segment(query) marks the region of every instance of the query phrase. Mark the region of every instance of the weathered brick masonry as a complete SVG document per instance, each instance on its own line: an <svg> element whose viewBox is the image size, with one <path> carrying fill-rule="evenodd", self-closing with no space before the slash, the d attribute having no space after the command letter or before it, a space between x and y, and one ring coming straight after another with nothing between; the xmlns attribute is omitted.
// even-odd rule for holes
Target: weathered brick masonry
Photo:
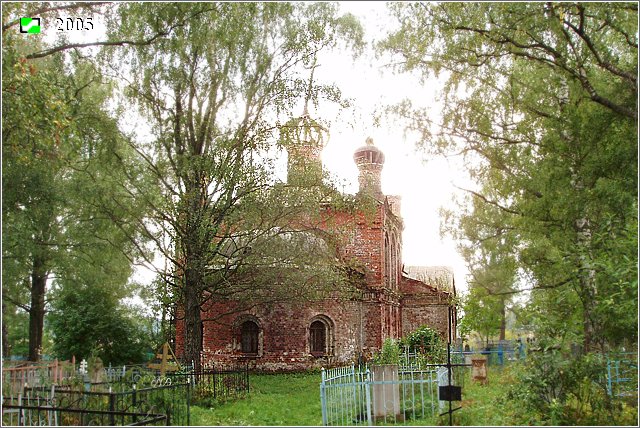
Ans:
<svg viewBox="0 0 640 428"><path fill-rule="evenodd" d="M402 236L403 224L400 214L400 197L383 195L380 186L380 175L384 161L384 154L367 139L367 144L356 151L354 159L360 171L360 192L366 192L375 197L375 215L367 219L362 214L332 213L332 227L350 228L349 239L341 249L343 258L357 260L364 268L366 286L360 299L348 300L334 297L314 302L262 305L248 311L234 312L234 301L211 303L203 309L202 320L213 319L220 313L232 313L215 322L203 321L203 360L217 364L230 364L247 361L252 367L268 371L298 370L355 361L359 358L366 358L379 349L386 338L399 338L424 324L436 328L445 338L450 335L448 322L451 297L456 294L453 281L448 289L439 288L403 275L402 252ZM296 151L308 157L301 164L320 164L318 147L314 147ZM184 339L184 324L179 319L176 323L176 353L182 356ZM452 334L455 338L455 319Z"/></svg>

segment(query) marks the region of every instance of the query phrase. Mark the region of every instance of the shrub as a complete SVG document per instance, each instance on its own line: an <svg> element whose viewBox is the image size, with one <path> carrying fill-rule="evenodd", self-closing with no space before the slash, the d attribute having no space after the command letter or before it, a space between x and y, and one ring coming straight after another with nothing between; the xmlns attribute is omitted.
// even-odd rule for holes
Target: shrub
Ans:
<svg viewBox="0 0 640 428"><path fill-rule="evenodd" d="M521 424L582 425L603 425L637 423L632 414L626 411L622 402L611 399L607 393L606 384L606 361L602 355L592 353L579 356L575 356L552 347L542 347L540 351L529 353L526 363L516 375L516 381L511 387L506 395L506 400L513 400L523 411Z"/></svg>
<svg viewBox="0 0 640 428"><path fill-rule="evenodd" d="M380 365L385 364L399 364L400 360L401 349L399 343L393 339L387 338L384 342L381 350L374 355L372 360L374 364Z"/></svg>
<svg viewBox="0 0 640 428"><path fill-rule="evenodd" d="M404 346L419 354L419 359L423 362L429 364L446 362L447 357L447 351L445 343L437 331L427 326L421 326L413 332L404 337L402 341Z"/></svg>

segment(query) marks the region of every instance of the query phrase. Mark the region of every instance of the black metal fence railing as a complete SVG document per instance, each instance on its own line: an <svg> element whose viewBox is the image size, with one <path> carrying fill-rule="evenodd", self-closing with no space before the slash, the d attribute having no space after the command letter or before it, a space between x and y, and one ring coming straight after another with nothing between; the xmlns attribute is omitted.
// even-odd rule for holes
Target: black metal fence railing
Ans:
<svg viewBox="0 0 640 428"><path fill-rule="evenodd" d="M61 407L26 405L3 405L3 426L90 426L95 425L99 426L116 425L136 426L153 425L168 425L168 419L166 415L160 414L126 412L67 408Z"/></svg>
<svg viewBox="0 0 640 428"><path fill-rule="evenodd" d="M133 376L119 376L116 382L82 383L31 387L25 386L19 394L3 395L2 425L42 425L86 425L90 422L102 425L113 425L150 424L148 416L164 415L164 424L189 426L190 422L190 408L192 404L210 404L214 401L240 398L249 391L249 377L248 366L236 370L227 369L223 370L209 369L200 372L172 373L165 376L157 376L149 372L139 371Z"/></svg>
<svg viewBox="0 0 640 428"><path fill-rule="evenodd" d="M162 415L163 424L188 426L190 422L190 383L179 383L177 384L138 389L134 386L131 390L123 392L104 392L86 391L82 389L57 388L53 386L49 388L37 387L24 389L24 393L14 397L3 397L2 425L61 425L65 426L102 425L146 425L153 422L160 422L159 415Z"/></svg>
<svg viewBox="0 0 640 428"><path fill-rule="evenodd" d="M197 373L172 373L166 377L173 382L190 382L192 390L192 402L198 403L240 398L249 392L249 371L247 366L235 369L206 369Z"/></svg>
<svg viewBox="0 0 640 428"><path fill-rule="evenodd" d="M106 425L125 425L138 422L136 415L159 414L165 415L167 425L189 425L190 417L191 385L187 382L143 388L138 389L135 385L128 391L118 392L110 391L106 392L88 391L61 387L43 388L25 388L25 394L11 399L5 397L5 405L18 406L52 406L58 408L77 410L86 414L97 412L101 419L105 415L109 416ZM82 421L73 420L81 425L87 425ZM75 425L75 423L70 423L62 425ZM133 419L129 420L130 413Z"/></svg>

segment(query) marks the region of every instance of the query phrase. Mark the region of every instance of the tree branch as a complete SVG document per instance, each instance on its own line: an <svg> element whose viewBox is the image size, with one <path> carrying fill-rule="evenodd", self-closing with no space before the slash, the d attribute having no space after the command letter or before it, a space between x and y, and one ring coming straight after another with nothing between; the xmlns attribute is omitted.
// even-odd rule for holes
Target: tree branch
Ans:
<svg viewBox="0 0 640 428"><path fill-rule="evenodd" d="M498 202L490 200L484 196L472 190L462 188L456 185L453 186L458 189L470 193L476 197L487 203L496 207L508 213L521 216L522 213L503 206L498 203Z"/></svg>
<svg viewBox="0 0 640 428"><path fill-rule="evenodd" d="M86 7L90 8L93 6L99 6L112 3L113 2L82 2L80 3L75 3L68 5L52 7L47 7L35 10L36 11L31 12L31 16L41 15L48 12L72 9L76 9ZM8 29L16 25L20 22L20 17L2 26L2 31L3 33Z"/></svg>

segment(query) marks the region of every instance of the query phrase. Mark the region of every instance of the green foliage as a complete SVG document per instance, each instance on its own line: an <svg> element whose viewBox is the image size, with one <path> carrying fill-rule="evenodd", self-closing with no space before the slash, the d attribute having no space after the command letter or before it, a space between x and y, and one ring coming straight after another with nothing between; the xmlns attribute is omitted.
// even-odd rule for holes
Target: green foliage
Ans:
<svg viewBox="0 0 640 428"><path fill-rule="evenodd" d="M398 27L378 47L399 57L398 71L417 71L424 79L440 75L444 82L442 120L435 121L422 109L405 102L393 109L421 136L420 146L431 156L461 155L469 176L477 184L458 200L458 208L443 212L442 232L457 238L472 276L461 327L467 332L475 330L488 336L496 333L513 294L531 291L518 314L522 323L528 325L542 343L553 343L561 348L580 342L587 351L598 350L604 352L637 340L637 65L638 11L635 5L620 3L395 3L389 7L398 19ZM526 413L512 424L609 424L615 420L599 379L603 372L602 361L588 352L584 357L575 358L549 347L540 355L531 357L512 396Z"/></svg>
<svg viewBox="0 0 640 428"><path fill-rule="evenodd" d="M2 312L2 320L3 326L7 328L7 342L9 349L3 349L3 352L7 352L6 356L15 356L26 357L28 354L28 332L29 318L27 313L23 310L15 308L13 305L6 305L5 309Z"/></svg>
<svg viewBox="0 0 640 428"><path fill-rule="evenodd" d="M459 322L460 334L463 336L468 336L473 332L477 332L488 342L489 338L498 334L500 330L502 301L489 293L484 289L480 287L472 287L469 292L462 300L462 308L465 314Z"/></svg>
<svg viewBox="0 0 640 428"><path fill-rule="evenodd" d="M519 423L541 425L634 425L633 418L623 401L613 399L608 395L605 375L607 371L606 360L600 354L587 354L579 356L572 356L553 346L544 346L538 351L529 353L525 364L516 374L514 383L508 390L505 400L513 400L515 404L525 410Z"/></svg>
<svg viewBox="0 0 640 428"><path fill-rule="evenodd" d="M381 350L374 354L372 358L372 363L377 365L394 364L399 364L400 362L401 349L400 342L390 338L386 338L381 349Z"/></svg>
<svg viewBox="0 0 640 428"><path fill-rule="evenodd" d="M418 352L421 364L431 364L444 362L447 358L447 349L446 344L437 331L425 325L418 328L404 337L401 342L403 346L407 348L412 352Z"/></svg>
<svg viewBox="0 0 640 428"><path fill-rule="evenodd" d="M118 298L107 288L98 286L92 287L80 286L76 287L66 287L56 292L52 310L48 318L48 325L54 336L54 354L61 359L71 359L75 354L76 360L95 358L99 358L106 364L119 365L145 362L148 349L155 349L155 345L149 342L151 335L148 327L140 324L140 315L120 303Z"/></svg>
<svg viewBox="0 0 640 428"><path fill-rule="evenodd" d="M637 8L621 4L612 6L594 3L467 3L429 4L397 3L390 6L400 26L378 46L401 57L399 71L417 71L425 78L441 75L444 80L442 121L434 122L424 111L405 102L394 110L421 134L421 146L429 156L461 154L470 177L478 184L468 191L456 210L446 211L442 231L460 240L462 251L473 277L470 285L485 288L470 298L485 304L495 295L492 311L507 307L510 296L522 290L531 290L529 324L539 335L560 332L570 340L579 337L588 349L618 346L627 336L638 337L632 326L637 325L635 273L637 262L637 243L624 237L637 228ZM615 269L609 260L622 260L625 268ZM614 326L619 315L623 320L620 331ZM477 313L490 322L489 312Z"/></svg>
<svg viewBox="0 0 640 428"><path fill-rule="evenodd" d="M3 99L2 161L3 195L3 300L29 313L29 358L37 359L44 349L43 329L48 289L51 280L59 287L72 283L90 284L94 282L108 284L119 297L129 292L124 288L131 271L131 261L140 255L145 243L140 239L133 245L134 225L145 214L127 188L120 185L127 174L136 175L136 160L132 151L126 149L125 138L118 128L117 123L107 112L111 84L92 64L76 53L66 56L55 54L28 61L24 56L26 52L43 51L50 47L43 38L16 37L17 30L3 31L2 95ZM3 7L3 17L9 21L20 15L20 8L7 11ZM132 216L126 216L122 206L132 206Z"/></svg>

